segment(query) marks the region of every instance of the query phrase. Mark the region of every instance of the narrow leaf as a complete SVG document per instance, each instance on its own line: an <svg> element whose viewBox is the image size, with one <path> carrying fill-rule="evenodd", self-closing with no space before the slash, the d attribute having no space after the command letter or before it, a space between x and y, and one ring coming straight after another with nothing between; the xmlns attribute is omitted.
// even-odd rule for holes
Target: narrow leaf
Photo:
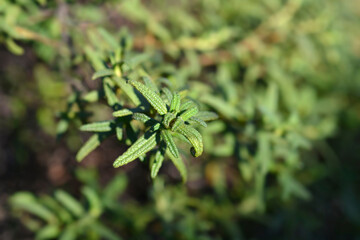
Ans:
<svg viewBox="0 0 360 240"><path fill-rule="evenodd" d="M109 106L113 106L120 103L119 102L119 101L116 95L108 83L104 81L104 90L107 101Z"/></svg>
<svg viewBox="0 0 360 240"><path fill-rule="evenodd" d="M187 178L187 172L186 167L181 157L176 158L171 152L167 150L166 153L166 154L170 159L178 170L179 171L182 178L183 182L186 182Z"/></svg>
<svg viewBox="0 0 360 240"><path fill-rule="evenodd" d="M180 110L181 111L187 110L188 109L192 107L197 107L197 105L194 101L190 100L189 100L185 102L181 105Z"/></svg>
<svg viewBox="0 0 360 240"><path fill-rule="evenodd" d="M192 123L194 123L200 125L204 127L207 127L207 125L205 121L199 118L195 117L192 117L188 120Z"/></svg>
<svg viewBox="0 0 360 240"><path fill-rule="evenodd" d="M102 204L100 199L98 195L93 188L91 188L87 186L85 186L82 190L83 195L85 196L89 203L89 213L94 217L99 217L102 212Z"/></svg>
<svg viewBox="0 0 360 240"><path fill-rule="evenodd" d="M51 224L48 225L43 227L36 233L36 238L37 240L44 239L53 239L57 237L61 232L59 228L59 226Z"/></svg>
<svg viewBox="0 0 360 240"><path fill-rule="evenodd" d="M112 76L114 73L115 72L111 69L104 69L100 70L94 73L92 77L92 80L103 77Z"/></svg>
<svg viewBox="0 0 360 240"><path fill-rule="evenodd" d="M151 79L143 69L141 72L140 70L140 75L143 77L141 77L146 86L152 90L152 91L157 93L158 95L159 91L157 87L153 82Z"/></svg>
<svg viewBox="0 0 360 240"><path fill-rule="evenodd" d="M41 204L45 207L46 207L59 216L59 220L65 223L69 223L69 222L73 221L73 218L69 212L65 210L63 206L60 205L58 201L57 201L52 197L51 197L48 195L44 195L40 197L39 202Z"/></svg>
<svg viewBox="0 0 360 240"><path fill-rule="evenodd" d="M84 213L85 212L82 205L74 198L69 194L66 192L62 190L56 190L55 193L55 198L75 216L77 217L81 217Z"/></svg>
<svg viewBox="0 0 360 240"><path fill-rule="evenodd" d="M99 33L102 37L109 45L111 48L115 49L118 45L117 41L113 36L112 34L107 31L103 28L98 28L98 31Z"/></svg>
<svg viewBox="0 0 360 240"><path fill-rule="evenodd" d="M145 123L150 120L153 119L145 114L141 113L134 113L132 117L133 117L133 119L140 121L144 123Z"/></svg>
<svg viewBox="0 0 360 240"><path fill-rule="evenodd" d="M117 196L118 197L125 191L127 184L127 179L125 175L119 174L115 176L114 177L111 181L109 182L105 188L102 193L103 197L104 204L115 203L116 203Z"/></svg>
<svg viewBox="0 0 360 240"><path fill-rule="evenodd" d="M121 141L123 138L123 129L120 127L116 127L115 131L116 129L116 136L119 141Z"/></svg>
<svg viewBox="0 0 360 240"><path fill-rule="evenodd" d="M38 202L38 200L29 192L18 192L16 193L10 197L10 203L13 207L27 211L43 219L48 222L52 222L56 221L56 216L48 209Z"/></svg>
<svg viewBox="0 0 360 240"><path fill-rule="evenodd" d="M127 109L123 109L113 112L112 116L113 115L115 117L122 117L132 115L133 113L131 110Z"/></svg>
<svg viewBox="0 0 360 240"><path fill-rule="evenodd" d="M181 120L183 119L179 117L177 118L176 119L173 125L172 126L171 130L173 131L177 131L177 130L181 125L185 125L183 120Z"/></svg>
<svg viewBox="0 0 360 240"><path fill-rule="evenodd" d="M76 156L77 161L79 161L79 162L84 159L87 155L98 147L101 143L108 135L109 134L95 134L88 139L88 140L82 147L78 152Z"/></svg>
<svg viewBox="0 0 360 240"><path fill-rule="evenodd" d="M88 92L85 96L84 94L84 97L82 99L88 102L92 102L91 103L95 102L99 100L99 92L96 90Z"/></svg>
<svg viewBox="0 0 360 240"><path fill-rule="evenodd" d="M92 224L92 229L96 232L102 237L104 237L100 239L115 240L119 240L123 239L115 234L111 229L104 225L99 222L96 222Z"/></svg>
<svg viewBox="0 0 360 240"><path fill-rule="evenodd" d="M166 97L167 100L169 104L171 103L173 96L171 92L168 88L164 87L163 89L162 87L162 91Z"/></svg>
<svg viewBox="0 0 360 240"><path fill-rule="evenodd" d="M159 171L159 170L161 167L164 159L164 155L160 152L162 151L157 151L155 157L153 164L151 166L151 178L153 178L154 179L157 175Z"/></svg>
<svg viewBox="0 0 360 240"><path fill-rule="evenodd" d="M203 151L203 143L201 134L195 129L185 124L182 124L181 126L177 128L177 131L186 137L190 142L193 147L192 149L191 147L191 152L194 157L197 157L201 155Z"/></svg>
<svg viewBox="0 0 360 240"><path fill-rule="evenodd" d="M123 78L117 77L113 77L114 82L118 85L129 98L136 106L140 105L141 102L135 93L133 88L132 88L130 84L126 83L126 82Z"/></svg>
<svg viewBox="0 0 360 240"><path fill-rule="evenodd" d="M172 154L177 158L179 157L179 152L174 141L172 136L171 135L170 131L166 130L162 130L164 131L161 131L161 136L162 138L165 142L167 146L167 147Z"/></svg>
<svg viewBox="0 0 360 240"><path fill-rule="evenodd" d="M149 102L160 115L163 115L167 113L167 110L166 105L158 94L154 92L149 88L143 84L137 81L131 80L128 82L133 85Z"/></svg>
<svg viewBox="0 0 360 240"><path fill-rule="evenodd" d="M209 111L202 111L198 112L195 116L195 117L200 119L204 121L209 121L218 119L218 115L216 113Z"/></svg>
<svg viewBox="0 0 360 240"><path fill-rule="evenodd" d="M196 107L192 107L188 109L179 116L182 118L183 122L184 121L188 120L189 118L197 114L198 112L198 108Z"/></svg>
<svg viewBox="0 0 360 240"><path fill-rule="evenodd" d="M111 126L113 122L111 121L104 121L100 122L96 122L83 125L80 128L81 131L85 131L100 132L107 132L112 130Z"/></svg>
<svg viewBox="0 0 360 240"><path fill-rule="evenodd" d="M178 93L174 93L172 98L170 107L170 111L175 113L176 115L179 112L180 108L181 99L179 94Z"/></svg>
<svg viewBox="0 0 360 240"><path fill-rule="evenodd" d="M59 240L75 240L77 236L77 229L75 224L74 223L70 225L68 225L66 226L61 235L59 238Z"/></svg>
<svg viewBox="0 0 360 240"><path fill-rule="evenodd" d="M152 149L156 146L156 133L152 133L151 137L145 138L146 133L141 137L124 153L116 159L113 165L116 168L126 164L138 158Z"/></svg>
<svg viewBox="0 0 360 240"><path fill-rule="evenodd" d="M163 121L164 125L168 128L173 120L176 118L176 115L172 113L168 112L170 113L167 113L164 117Z"/></svg>

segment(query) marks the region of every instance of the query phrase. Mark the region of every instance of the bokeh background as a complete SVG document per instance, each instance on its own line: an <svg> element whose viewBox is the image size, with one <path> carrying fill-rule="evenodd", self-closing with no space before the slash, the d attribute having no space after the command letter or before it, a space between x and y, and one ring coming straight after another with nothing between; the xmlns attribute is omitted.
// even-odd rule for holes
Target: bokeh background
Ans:
<svg viewBox="0 0 360 240"><path fill-rule="evenodd" d="M78 1L64 0L0 0L0 239L260 239L360 239L360 1L356 0L189 0L167 1L113 0L107 1L85 0ZM159 87L166 80L172 82L174 89L188 89L190 96L200 102L204 108L218 113L220 118L201 130L204 137L204 155L194 159L186 150L182 154L190 174L187 183L183 185L177 169L167 161L156 180L151 180L147 164L137 161L118 169L112 167L113 160L126 149L126 144L120 144L115 137L110 137L80 163L75 160L76 153L90 135L79 131L79 125L90 121L111 118L111 109L102 101L89 100L89 94L99 89L99 80L91 80L92 73L106 66L106 57L121 46L139 59Z"/></svg>

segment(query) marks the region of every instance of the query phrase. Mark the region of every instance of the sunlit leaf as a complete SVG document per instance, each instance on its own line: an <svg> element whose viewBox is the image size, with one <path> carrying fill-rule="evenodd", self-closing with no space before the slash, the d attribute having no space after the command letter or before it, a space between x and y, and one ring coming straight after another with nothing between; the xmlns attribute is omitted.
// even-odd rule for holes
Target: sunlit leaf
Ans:
<svg viewBox="0 0 360 240"><path fill-rule="evenodd" d="M95 135L91 136L81 148L78 152L76 156L77 161L82 161L87 155L98 147L101 143L108 135L109 134L93 134Z"/></svg>
<svg viewBox="0 0 360 240"><path fill-rule="evenodd" d="M177 158L179 158L179 152L177 148L169 130L162 130L161 132L161 136L162 138L165 142L169 151Z"/></svg>
<svg viewBox="0 0 360 240"><path fill-rule="evenodd" d="M113 115L115 117L121 117L128 116L133 114L133 111L132 111L128 109L123 109L113 112L112 116Z"/></svg>
<svg viewBox="0 0 360 240"><path fill-rule="evenodd" d="M179 116L182 118L183 121L189 120L188 119L197 114L199 110L198 109L197 107L192 107L188 109Z"/></svg>
<svg viewBox="0 0 360 240"><path fill-rule="evenodd" d="M150 137L149 134L146 133L141 137L124 153L116 159L113 165L116 168L129 163L130 162L138 158L152 149L156 146L156 133L151 133Z"/></svg>
<svg viewBox="0 0 360 240"><path fill-rule="evenodd" d="M92 80L99 78L106 77L114 75L114 71L111 69L104 69L100 70L94 73L92 77Z"/></svg>
<svg viewBox="0 0 360 240"><path fill-rule="evenodd" d="M179 94L178 93L174 93L172 96L171 102L170 109L171 112L178 113L180 109L181 99Z"/></svg>
<svg viewBox="0 0 360 240"><path fill-rule="evenodd" d="M160 152L162 151L157 151L154 158L154 161L151 166L151 177L154 178L156 177L158 173L160 168L161 168L164 158L164 155Z"/></svg>
<svg viewBox="0 0 360 240"><path fill-rule="evenodd" d="M137 81L131 80L128 82L133 85L149 102L160 115L163 115L167 113L167 110L166 105L158 94L154 92L149 88L143 84Z"/></svg>
<svg viewBox="0 0 360 240"><path fill-rule="evenodd" d="M191 127L184 124L180 124L182 125L177 128L177 131L183 135L189 140L193 147L191 148L191 152L194 157L197 157L201 155L203 151L203 143L201 134L195 129Z"/></svg>
<svg viewBox="0 0 360 240"><path fill-rule="evenodd" d="M100 132L107 132L112 130L111 124L112 126L113 122L111 121L104 121L102 122L96 122L83 125L80 128L81 131L85 131Z"/></svg>

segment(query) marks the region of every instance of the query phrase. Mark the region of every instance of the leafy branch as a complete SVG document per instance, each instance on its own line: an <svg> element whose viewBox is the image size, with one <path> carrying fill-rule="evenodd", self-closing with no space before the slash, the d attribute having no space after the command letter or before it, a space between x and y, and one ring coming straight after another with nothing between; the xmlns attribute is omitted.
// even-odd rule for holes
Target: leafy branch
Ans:
<svg viewBox="0 0 360 240"><path fill-rule="evenodd" d="M139 158L142 159L147 153L152 152L154 156L150 161L151 177L155 178L164 161L165 157L171 160L179 171L184 181L186 181L187 175L186 168L174 139L176 138L191 145L190 152L195 157L200 156L203 152L203 138L195 127L207 127L206 121L216 120L218 115L212 112L199 110L199 104L194 101L187 98L185 91L178 92L169 90L167 87L163 87L160 91L143 69L126 74L124 68L130 69L125 62L119 63L118 59L113 59L114 65L113 69L105 69L97 71L93 76L93 79L102 78L103 82L104 94L107 100L108 105L114 109L113 116L116 118L112 120L91 123L81 126L79 130L92 132L96 133L82 146L77 155L77 160L81 161L92 151L101 144L105 138L115 133L119 141L124 140L124 133L129 136L129 130L133 132L135 131L132 125L132 120L143 123L145 131L142 136L136 138L128 149L114 161L113 166L116 168L127 164ZM133 108L128 108L121 105L116 93L115 85L125 93L135 107ZM142 82L134 79L137 77L141 78Z"/></svg>

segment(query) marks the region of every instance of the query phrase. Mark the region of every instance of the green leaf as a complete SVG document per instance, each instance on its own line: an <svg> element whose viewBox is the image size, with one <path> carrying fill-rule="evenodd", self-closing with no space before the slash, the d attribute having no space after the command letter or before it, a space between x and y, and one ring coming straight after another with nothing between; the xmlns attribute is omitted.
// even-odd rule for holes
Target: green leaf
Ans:
<svg viewBox="0 0 360 240"><path fill-rule="evenodd" d="M128 116L133 114L133 111L132 111L128 109L123 109L113 112L112 116L113 115L115 117L121 117Z"/></svg>
<svg viewBox="0 0 360 240"><path fill-rule="evenodd" d="M13 39L9 38L7 38L5 42L6 45L10 52L11 52L16 55L22 55L24 53L24 49L16 43Z"/></svg>
<svg viewBox="0 0 360 240"><path fill-rule="evenodd" d="M182 118L178 117L178 119L177 117L173 125L172 126L171 130L173 131L177 131L178 128L182 125L184 125L184 120L183 122Z"/></svg>
<svg viewBox="0 0 360 240"><path fill-rule="evenodd" d="M176 114L178 113L180 109L181 99L179 94L178 93L174 93L172 98L170 107L170 111L175 113Z"/></svg>
<svg viewBox="0 0 360 240"><path fill-rule="evenodd" d="M35 238L36 240L49 239L53 239L57 237L61 232L58 226L56 225L48 225L46 226L41 228L41 230L36 233L36 237Z"/></svg>
<svg viewBox="0 0 360 240"><path fill-rule="evenodd" d="M42 205L45 206L57 214L62 222L68 223L72 221L73 219L70 213L62 206L53 198L47 195L43 195L39 200Z"/></svg>
<svg viewBox="0 0 360 240"><path fill-rule="evenodd" d="M162 92L164 93L169 104L171 103L173 96L171 92L168 88L164 87L163 89L162 87Z"/></svg>
<svg viewBox="0 0 360 240"><path fill-rule="evenodd" d="M123 78L117 77L113 77L114 82L118 85L129 98L133 103L137 106L141 104L141 102L135 93L133 88L128 84L126 82Z"/></svg>
<svg viewBox="0 0 360 240"><path fill-rule="evenodd" d="M150 117L145 114L141 113L134 113L133 115L133 119L143 122L146 126L154 126L151 128L155 131L159 129L160 125L160 123L154 119Z"/></svg>
<svg viewBox="0 0 360 240"><path fill-rule="evenodd" d="M119 141L121 141L123 138L123 129L122 128L117 126L115 129L116 131L116 136Z"/></svg>
<svg viewBox="0 0 360 240"><path fill-rule="evenodd" d="M197 114L199 110L198 111L198 107L192 107L188 109L179 116L182 118L183 122L184 121L188 120L189 118Z"/></svg>
<svg viewBox="0 0 360 240"><path fill-rule="evenodd" d="M38 201L31 193L27 192L18 192L10 197L10 203L13 207L21 209L29 212L43 219L48 222L56 222L57 220L56 216L48 209L38 202Z"/></svg>
<svg viewBox="0 0 360 240"><path fill-rule="evenodd" d="M207 126L206 122L199 118L195 117L191 117L189 120L190 123L194 123L202 126L206 128Z"/></svg>
<svg viewBox="0 0 360 240"><path fill-rule="evenodd" d="M182 178L183 182L186 182L187 178L187 172L186 167L181 157L176 158L168 149L166 152L166 154L170 159L178 170L179 171Z"/></svg>
<svg viewBox="0 0 360 240"><path fill-rule="evenodd" d="M118 197L125 191L127 184L127 179L125 175L120 174L118 175L117 175L112 179L110 183L108 183L103 192L103 198L105 203L109 203L115 201L116 201L117 197Z"/></svg>
<svg viewBox="0 0 360 240"><path fill-rule="evenodd" d="M78 152L76 156L77 161L79 162L83 160L88 154L97 148L106 137L110 134L106 134L100 133L99 134L95 134L88 139L87 141L81 148Z"/></svg>
<svg viewBox="0 0 360 240"><path fill-rule="evenodd" d="M111 69L104 69L100 70L94 73L92 77L92 80L99 78L106 77L114 75L114 71Z"/></svg>
<svg viewBox="0 0 360 240"><path fill-rule="evenodd" d="M233 105L227 102L221 98L216 97L211 95L205 95L201 97L201 101L207 104L215 109L216 111L229 118L237 118L242 115L241 114L236 106Z"/></svg>
<svg viewBox="0 0 360 240"><path fill-rule="evenodd" d="M75 240L77 236L77 229L75 224L70 225L66 226L65 230L62 233L59 239L60 240Z"/></svg>
<svg viewBox="0 0 360 240"><path fill-rule="evenodd" d="M159 92L158 88L157 87L153 82L148 74L142 69L140 69L139 72L139 74L141 77L146 86L154 92L158 94Z"/></svg>
<svg viewBox="0 0 360 240"><path fill-rule="evenodd" d="M142 63L151 58L152 55L148 53L140 53L142 54L138 54L134 56L129 60L128 61L127 63L133 68L134 68L140 64L141 63Z"/></svg>
<svg viewBox="0 0 360 240"><path fill-rule="evenodd" d="M113 36L112 34L107 31L103 28L98 28L98 32L107 43L108 43L111 48L115 49L118 45L117 41Z"/></svg>
<svg viewBox="0 0 360 240"><path fill-rule="evenodd" d="M66 192L62 190L56 190L55 193L55 198L75 216L80 218L84 213L85 212L82 205L74 198L69 194Z"/></svg>
<svg viewBox="0 0 360 240"><path fill-rule="evenodd" d="M162 130L161 132L161 136L162 138L165 142L167 146L167 147L172 154L177 158L179 158L179 152L177 148L169 130Z"/></svg>
<svg viewBox="0 0 360 240"><path fill-rule="evenodd" d="M160 115L163 115L167 113L167 110L166 105L158 94L154 92L149 88L143 84L137 81L131 80L128 82L135 87L149 102Z"/></svg>
<svg viewBox="0 0 360 240"><path fill-rule="evenodd" d="M104 121L100 122L96 122L83 125L80 128L81 131L85 131L100 132L107 132L112 130L111 126L113 123L113 121Z"/></svg>
<svg viewBox="0 0 360 240"><path fill-rule="evenodd" d="M159 170L161 167L164 159L164 155L160 152L162 151L157 151L155 155L154 161L151 166L151 178L153 178L154 179L157 175L159 171Z"/></svg>
<svg viewBox="0 0 360 240"><path fill-rule="evenodd" d="M187 100L187 101L182 104L181 103L180 110L180 111L184 111L192 107L197 107L197 105L194 101L190 100Z"/></svg>
<svg viewBox="0 0 360 240"><path fill-rule="evenodd" d="M185 124L183 124L177 128L177 132L178 132L186 137L190 142L193 147L191 148L191 152L194 157L197 157L201 155L203 151L203 143L201 134L195 129Z"/></svg>
<svg viewBox="0 0 360 240"><path fill-rule="evenodd" d="M171 122L176 118L176 115L170 112L168 112L164 117L163 122L164 124L167 128L170 127Z"/></svg>
<svg viewBox="0 0 360 240"><path fill-rule="evenodd" d="M82 190L83 195L85 196L89 203L89 212L93 217L97 217L101 215L102 211L102 205L98 195L95 191L95 190L87 186L84 186Z"/></svg>
<svg viewBox="0 0 360 240"><path fill-rule="evenodd" d="M61 135L65 133L67 130L69 126L69 122L66 120L63 119L59 121L56 128L56 133L57 135Z"/></svg>
<svg viewBox="0 0 360 240"><path fill-rule="evenodd" d="M120 103L116 95L113 90L110 86L108 82L106 81L104 81L104 90L107 101L109 106L113 107L115 105Z"/></svg>
<svg viewBox="0 0 360 240"><path fill-rule="evenodd" d="M86 56L90 61L95 70L100 70L105 68L104 64L101 59L100 53L96 51L91 47L88 45L84 47L85 52Z"/></svg>
<svg viewBox="0 0 360 240"><path fill-rule="evenodd" d="M144 123L145 123L152 120L156 121L155 120L145 114L141 113L134 113L132 117L133 117L133 119L140 121Z"/></svg>
<svg viewBox="0 0 360 240"><path fill-rule="evenodd" d="M82 99L88 102L92 102L90 103L97 102L99 99L99 94L98 90L93 90L95 91L91 91L89 92L85 95L84 96Z"/></svg>
<svg viewBox="0 0 360 240"><path fill-rule="evenodd" d="M218 115L216 113L209 111L202 111L198 112L195 116L195 117L200 119L204 121L209 121L218 119Z"/></svg>
<svg viewBox="0 0 360 240"><path fill-rule="evenodd" d="M100 239L117 240L121 240L122 238L118 236L110 229L104 225L98 222L94 222L96 223L92 224L92 229L102 237L104 237Z"/></svg>
<svg viewBox="0 0 360 240"><path fill-rule="evenodd" d="M145 137L145 136L149 135L148 132L141 137L124 153L116 159L113 165L116 168L126 164L138 158L152 149L156 146L156 133L151 133L151 136Z"/></svg>

